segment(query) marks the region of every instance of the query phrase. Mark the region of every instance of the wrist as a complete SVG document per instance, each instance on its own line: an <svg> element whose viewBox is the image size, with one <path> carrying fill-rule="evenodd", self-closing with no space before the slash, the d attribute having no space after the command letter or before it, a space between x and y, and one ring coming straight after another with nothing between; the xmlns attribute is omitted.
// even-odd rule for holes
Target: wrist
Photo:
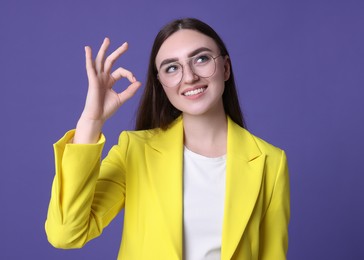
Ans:
<svg viewBox="0 0 364 260"><path fill-rule="evenodd" d="M96 143L98 140L102 131L102 126L103 128L104 121L98 120L94 120L83 118L82 115L78 122L76 128L75 137L74 135L73 143L78 144L87 144Z"/></svg>

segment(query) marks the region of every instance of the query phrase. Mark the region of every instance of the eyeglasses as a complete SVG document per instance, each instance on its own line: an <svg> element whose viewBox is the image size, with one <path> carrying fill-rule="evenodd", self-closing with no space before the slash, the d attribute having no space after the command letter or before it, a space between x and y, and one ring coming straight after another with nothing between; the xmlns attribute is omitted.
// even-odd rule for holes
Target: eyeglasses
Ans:
<svg viewBox="0 0 364 260"><path fill-rule="evenodd" d="M186 62L191 70L191 72L199 77L205 78L209 78L215 73L216 69L216 59L223 55L219 55L215 57L209 54L203 53L186 59ZM160 68L157 76L162 85L166 87L172 88L178 86L181 82L183 78L184 72L184 66L180 62L176 61L171 63L162 64Z"/></svg>

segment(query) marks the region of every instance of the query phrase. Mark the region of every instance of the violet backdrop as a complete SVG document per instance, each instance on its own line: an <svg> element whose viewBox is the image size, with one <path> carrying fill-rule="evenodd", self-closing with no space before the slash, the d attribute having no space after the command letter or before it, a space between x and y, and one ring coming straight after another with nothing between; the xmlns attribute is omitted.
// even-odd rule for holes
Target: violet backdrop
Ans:
<svg viewBox="0 0 364 260"><path fill-rule="evenodd" d="M87 82L84 66L84 45L91 45L95 51L105 36L110 37L114 48L125 41L129 41L130 49L117 64L133 71L139 80L144 82L149 54L154 37L160 28L172 19L182 17L196 17L210 24L223 38L230 52L239 92L240 99L250 131L286 151L289 162L291 186L291 216L288 258L293 260L322 259L364 259L363 235L364 231L364 210L362 153L364 128L364 1L315 0L295 1L283 0L239 1L223 0L165 1L124 1L118 0L90 1L32 1L2 0L0 4L0 28L1 122L0 205L0 259L116 259L122 232L122 213L117 217L98 239L92 241L80 250L56 250L47 242L44 226L54 171L52 145L68 130L74 127L82 110L86 92ZM135 113L141 90L105 125L104 132L107 137L106 152L116 141L120 131L133 128ZM116 87L122 90L124 81Z"/></svg>

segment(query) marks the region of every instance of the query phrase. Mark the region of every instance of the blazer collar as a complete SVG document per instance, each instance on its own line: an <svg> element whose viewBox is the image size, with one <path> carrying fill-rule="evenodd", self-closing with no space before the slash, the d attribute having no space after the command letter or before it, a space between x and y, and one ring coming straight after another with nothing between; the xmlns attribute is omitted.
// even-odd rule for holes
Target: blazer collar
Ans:
<svg viewBox="0 0 364 260"><path fill-rule="evenodd" d="M239 244L254 208L258 196L260 191L264 167L265 157L258 147L252 135L246 130L234 123L228 116L227 164L226 162L226 181L224 215L222 237L222 246L221 259L231 259L235 251ZM169 238L177 252L181 257L183 248L182 244L183 230L183 122L182 117L178 117L167 130L150 130L155 132L152 137L146 144L146 155L148 170L149 174L153 174L153 178L149 178L153 182L154 192L160 205L160 210L164 213L166 228L170 236Z"/></svg>

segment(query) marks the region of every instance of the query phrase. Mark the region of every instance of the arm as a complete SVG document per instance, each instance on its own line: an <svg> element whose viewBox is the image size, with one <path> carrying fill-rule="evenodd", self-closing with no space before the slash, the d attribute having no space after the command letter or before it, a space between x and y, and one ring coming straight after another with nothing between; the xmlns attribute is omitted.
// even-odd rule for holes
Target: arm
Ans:
<svg viewBox="0 0 364 260"><path fill-rule="evenodd" d="M73 137L73 131L70 131L59 141L54 146L56 166L56 174L52 188L52 194L49 206L48 214L45 226L49 242L54 246L60 248L80 248L87 242L101 234L102 231L124 206L125 194L125 170L123 166L123 157L120 150L120 146L114 146L110 151L108 155L103 162L100 170L100 159L102 150L105 140L102 135L98 143L83 145L68 144L67 141Z"/></svg>
<svg viewBox="0 0 364 260"><path fill-rule="evenodd" d="M119 146L114 146L100 168L101 154L105 139L101 134L101 130L104 123L125 101L132 97L141 85L135 78L131 72L120 67L111 73L112 64L127 50L128 45L126 43L121 46L105 59L105 54L111 41L106 38L103 43L94 62L93 60L90 46L85 48L87 74L89 83L85 106L77 125L76 131L67 133L61 140L54 145L56 168L56 172L52 188L52 193L45 227L49 241L56 247L67 248L82 247L86 242L100 234L102 230L120 210L124 206L125 185L123 164ZM126 77L131 83L122 93L116 93L112 88L115 82Z"/></svg>
<svg viewBox="0 0 364 260"><path fill-rule="evenodd" d="M271 198L269 205L261 224L260 231L260 260L268 260L273 259L282 260L286 259L286 255L288 247L288 225L290 217L290 193L288 169L286 156L284 152L282 151L279 168L277 173Z"/></svg>

